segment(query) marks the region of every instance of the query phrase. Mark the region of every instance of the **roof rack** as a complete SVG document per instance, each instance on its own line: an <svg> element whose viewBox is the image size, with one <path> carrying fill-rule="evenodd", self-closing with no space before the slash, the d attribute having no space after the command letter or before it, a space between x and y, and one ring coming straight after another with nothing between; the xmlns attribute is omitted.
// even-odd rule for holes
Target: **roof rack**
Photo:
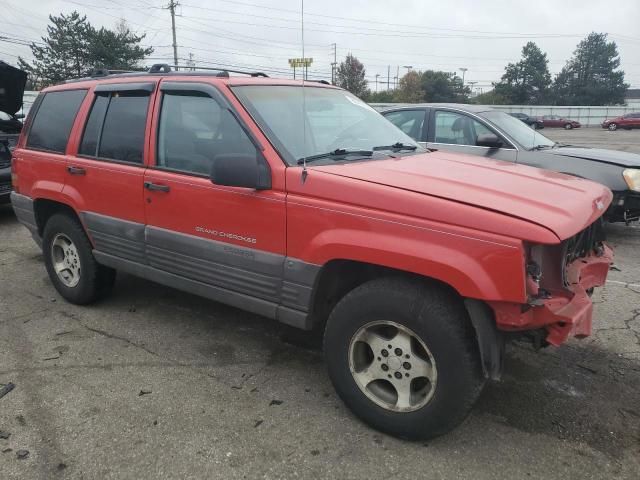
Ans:
<svg viewBox="0 0 640 480"><path fill-rule="evenodd" d="M85 77L69 79L62 83L71 83L80 82L97 78L114 77L140 76L146 74L160 74L185 76L192 75L212 75L217 77L228 78L230 73L246 75L253 77L261 77L268 78L267 73L256 71L247 71L224 68L225 67L195 67L187 65L176 65L174 66L164 63L153 64L148 70L118 70L103 68L99 68L92 70ZM307 80L310 82L316 82L326 84L331 84L325 80Z"/></svg>
<svg viewBox="0 0 640 480"><path fill-rule="evenodd" d="M259 72L254 72L230 69L222 67L196 67L185 65L177 65L172 67L171 65L164 63L166 64L154 64L148 71L148 73L166 73L197 74L198 71L211 71L220 72L215 76L224 77L229 77L229 73L234 73L248 75L252 77L268 77L267 73Z"/></svg>

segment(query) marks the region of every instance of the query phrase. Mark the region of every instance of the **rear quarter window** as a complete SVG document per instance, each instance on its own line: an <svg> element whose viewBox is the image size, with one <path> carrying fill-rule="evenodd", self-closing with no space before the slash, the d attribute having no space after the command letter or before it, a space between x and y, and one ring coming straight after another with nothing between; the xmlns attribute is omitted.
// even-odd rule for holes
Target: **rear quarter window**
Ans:
<svg viewBox="0 0 640 480"><path fill-rule="evenodd" d="M50 92L46 93L41 101L29 130L26 146L28 148L49 151L59 153L65 153L68 140L75 118L82 102L86 96L87 90L70 90Z"/></svg>

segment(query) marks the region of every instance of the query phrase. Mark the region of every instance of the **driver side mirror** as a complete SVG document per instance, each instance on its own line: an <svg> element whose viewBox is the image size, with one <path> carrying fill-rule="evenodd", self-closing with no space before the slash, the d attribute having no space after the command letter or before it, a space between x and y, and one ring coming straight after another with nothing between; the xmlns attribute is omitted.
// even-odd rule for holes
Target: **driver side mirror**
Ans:
<svg viewBox="0 0 640 480"><path fill-rule="evenodd" d="M14 116L17 119L24 119L25 117L26 116L22 113L19 113Z"/></svg>
<svg viewBox="0 0 640 480"><path fill-rule="evenodd" d="M249 188L257 190L266 190L271 188L271 175L269 167L266 161L259 152L254 155L241 153L235 154L222 154L215 157L212 163L210 177L212 183L219 185L237 187Z"/></svg>
<svg viewBox="0 0 640 480"><path fill-rule="evenodd" d="M476 141L476 146L479 146L491 148L499 148L503 146L503 142L498 136L492 133L487 134L482 134L477 136Z"/></svg>

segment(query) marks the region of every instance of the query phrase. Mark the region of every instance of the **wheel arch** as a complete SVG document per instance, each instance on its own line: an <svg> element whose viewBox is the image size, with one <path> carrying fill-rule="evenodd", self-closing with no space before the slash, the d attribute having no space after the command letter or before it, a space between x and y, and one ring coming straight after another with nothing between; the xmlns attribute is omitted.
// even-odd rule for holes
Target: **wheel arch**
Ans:
<svg viewBox="0 0 640 480"><path fill-rule="evenodd" d="M58 213L63 213L68 215L77 220L82 226L83 224L79 215L73 207L63 202L46 198L36 198L33 203L34 213L39 236L42 237L46 223L54 215Z"/></svg>
<svg viewBox="0 0 640 480"><path fill-rule="evenodd" d="M497 380L501 377L503 362L505 338L496 327L495 318L492 310L484 301L466 298L453 286L440 279L398 269L364 262L344 259L334 259L323 265L316 278L311 295L309 310L310 319L314 330L322 331L331 312L337 303L352 290L367 282L378 278L389 277L402 277L415 280L433 288L439 288L447 291L464 306L468 316L468 320L475 333L485 378Z"/></svg>

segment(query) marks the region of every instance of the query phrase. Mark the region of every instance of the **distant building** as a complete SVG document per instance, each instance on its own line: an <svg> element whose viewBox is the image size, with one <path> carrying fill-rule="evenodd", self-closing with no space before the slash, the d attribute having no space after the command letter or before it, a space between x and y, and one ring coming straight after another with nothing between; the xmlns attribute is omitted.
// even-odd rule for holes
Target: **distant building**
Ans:
<svg viewBox="0 0 640 480"><path fill-rule="evenodd" d="M633 89L628 89L625 95L625 103L629 106L638 106L640 109L640 88L631 88Z"/></svg>

